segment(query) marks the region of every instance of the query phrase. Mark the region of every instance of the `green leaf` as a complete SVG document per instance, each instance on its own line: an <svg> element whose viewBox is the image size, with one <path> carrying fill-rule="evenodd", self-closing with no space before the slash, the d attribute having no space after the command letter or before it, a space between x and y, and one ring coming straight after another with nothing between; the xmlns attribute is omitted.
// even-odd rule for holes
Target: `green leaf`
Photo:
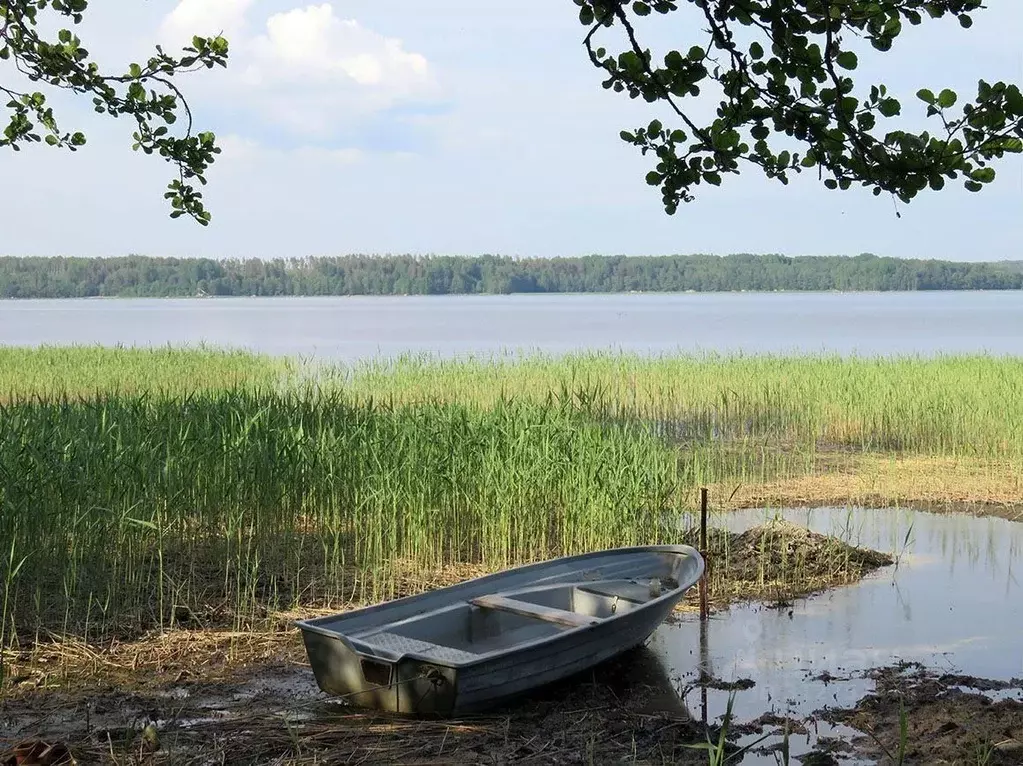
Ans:
<svg viewBox="0 0 1023 766"><path fill-rule="evenodd" d="M856 54L851 51L843 51L836 56L836 61L841 68L848 70L852 70L856 69L858 62Z"/></svg>
<svg viewBox="0 0 1023 766"><path fill-rule="evenodd" d="M971 179L983 183L990 183L995 179L996 175L994 168L988 167L980 168L973 171L970 175Z"/></svg>
<svg viewBox="0 0 1023 766"><path fill-rule="evenodd" d="M938 105L942 108L951 108L956 102L957 98L957 94L953 91L949 89L943 89L939 94L937 98Z"/></svg>
<svg viewBox="0 0 1023 766"><path fill-rule="evenodd" d="M670 70L677 71L683 69L685 65L685 59L678 51L672 50L664 57L665 67Z"/></svg>
<svg viewBox="0 0 1023 766"><path fill-rule="evenodd" d="M862 112L856 116L858 126L861 131L872 131L876 124L876 120L873 114L868 112Z"/></svg>
<svg viewBox="0 0 1023 766"><path fill-rule="evenodd" d="M1006 106L1015 117L1023 117L1023 93L1017 85L1010 85L1005 92L1005 102Z"/></svg>
<svg viewBox="0 0 1023 766"><path fill-rule="evenodd" d="M645 180L647 184L652 186L656 186L661 182L662 178L660 174L655 171L651 171L647 173Z"/></svg>
<svg viewBox="0 0 1023 766"><path fill-rule="evenodd" d="M761 59L764 55L764 50L762 46L759 42L754 41L750 46L749 50L751 58L755 60Z"/></svg>
<svg viewBox="0 0 1023 766"><path fill-rule="evenodd" d="M662 130L662 124L659 120L655 119L649 123L647 130L648 134L655 135L660 134Z"/></svg>
<svg viewBox="0 0 1023 766"><path fill-rule="evenodd" d="M932 91L928 89L924 88L917 91L917 98L924 102L928 104L933 104L936 102L936 98Z"/></svg>
<svg viewBox="0 0 1023 766"><path fill-rule="evenodd" d="M646 16L650 14L651 10L649 4L640 0L636 0L632 7L634 12L639 16Z"/></svg>
<svg viewBox="0 0 1023 766"><path fill-rule="evenodd" d="M886 98L879 101L878 108L880 113L886 117L892 117L901 113L901 104L896 98Z"/></svg>
<svg viewBox="0 0 1023 766"><path fill-rule="evenodd" d="M959 16L959 22L962 27L967 29L972 27L973 23L972 18L965 14Z"/></svg>

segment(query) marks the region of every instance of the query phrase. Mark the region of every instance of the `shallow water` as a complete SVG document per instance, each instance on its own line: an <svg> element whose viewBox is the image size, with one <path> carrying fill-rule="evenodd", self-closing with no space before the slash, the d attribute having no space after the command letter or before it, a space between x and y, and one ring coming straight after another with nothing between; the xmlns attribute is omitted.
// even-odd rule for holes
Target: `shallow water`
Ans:
<svg viewBox="0 0 1023 766"><path fill-rule="evenodd" d="M701 667L711 676L725 681L752 679L753 687L735 692L733 713L736 723L751 721L766 712L802 719L825 707L848 707L874 688L863 672L899 661L916 661L937 670L1006 681L1023 677L1023 590L1016 560L1023 551L1023 524L1000 519L938 514L907 510L826 508L809 510L743 511L721 516L713 522L739 532L777 515L818 532L835 535L850 543L899 555L898 564L881 569L857 584L832 590L778 610L762 604L739 605L711 616L702 645L699 619L661 626L649 644L670 665L692 714L702 715L701 688L685 688L697 683ZM728 691L710 690L707 694L707 715L710 720L724 713ZM793 754L806 751L814 742L813 727L810 735L792 738ZM744 757L743 763L776 763L774 755ZM992 698L1023 698L1019 690L991 693ZM819 735L833 734L822 726Z"/></svg>

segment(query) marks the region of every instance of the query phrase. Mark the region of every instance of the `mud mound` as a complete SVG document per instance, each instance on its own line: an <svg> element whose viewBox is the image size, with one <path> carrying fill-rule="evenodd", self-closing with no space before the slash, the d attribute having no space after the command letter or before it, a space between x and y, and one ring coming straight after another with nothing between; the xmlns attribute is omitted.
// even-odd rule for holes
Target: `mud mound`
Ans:
<svg viewBox="0 0 1023 766"><path fill-rule="evenodd" d="M708 535L708 557L712 600L717 603L763 598L771 599L778 606L787 605L789 599L812 594L832 587L854 583L879 568L893 564L895 559L889 554L850 545L839 539L815 533L804 527L779 519L758 526L741 533L713 530Z"/></svg>

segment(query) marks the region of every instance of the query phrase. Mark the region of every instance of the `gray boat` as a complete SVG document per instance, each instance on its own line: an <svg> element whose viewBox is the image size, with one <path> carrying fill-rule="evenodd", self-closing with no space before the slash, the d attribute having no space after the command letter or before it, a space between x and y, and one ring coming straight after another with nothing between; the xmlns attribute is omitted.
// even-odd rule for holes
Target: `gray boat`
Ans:
<svg viewBox="0 0 1023 766"><path fill-rule="evenodd" d="M657 545L612 549L524 565L443 588L335 615L297 622L317 684L326 693L342 697L355 706L413 715L452 716L481 711L593 666L645 642L704 573L704 561L696 549L683 545Z"/></svg>

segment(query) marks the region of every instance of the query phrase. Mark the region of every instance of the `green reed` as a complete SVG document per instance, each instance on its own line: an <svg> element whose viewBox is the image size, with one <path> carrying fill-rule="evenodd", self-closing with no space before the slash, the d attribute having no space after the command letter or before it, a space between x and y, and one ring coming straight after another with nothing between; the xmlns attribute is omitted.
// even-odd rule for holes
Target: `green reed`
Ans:
<svg viewBox="0 0 1023 766"><path fill-rule="evenodd" d="M595 352L556 357L542 354L452 361L420 356L358 364L336 372L336 379L355 395L410 401L426 398L486 404L510 397L543 400L552 394L586 399L583 405L603 407L609 417L639 419L652 424L663 436L687 442L712 440L737 444L742 454L761 446L774 451L783 446L801 451L797 463L818 449L838 447L887 452L909 452L928 455L1023 459L1023 359L975 355L926 357L754 356L706 354L647 357L621 353Z"/></svg>
<svg viewBox="0 0 1023 766"><path fill-rule="evenodd" d="M691 356L650 358L608 354L448 362L417 358L324 369L232 351L93 349L0 349L0 643L31 632L120 633L178 622L248 626L275 609L389 598L423 584L415 577L456 561L491 568L593 548L682 539L701 485L757 483L779 476L812 473L819 450L846 449L979 457L1023 464L1023 361L980 357L872 359Z"/></svg>
<svg viewBox="0 0 1023 766"><path fill-rule="evenodd" d="M277 385L295 381L299 366L295 360L255 354L241 350L224 350L202 346L191 348L157 347L107 347L97 346L0 347L0 401L57 396L90 397L115 393L161 392L169 395L206 390L219 390L245 385Z"/></svg>
<svg viewBox="0 0 1023 766"><path fill-rule="evenodd" d="M350 402L341 392L312 393L249 388L169 397L118 394L86 400L55 398L0 404L0 540L13 541L10 563L0 563L1 602L22 635L37 629L71 633L125 631L195 619L201 622L233 620L238 628L264 617L269 609L390 597L404 590L404 576L459 561L497 567L574 551L665 540L664 513L679 513L680 496L691 486L690 464L655 436L638 427L598 422L566 404L504 402L489 408L456 404L389 405Z"/></svg>

